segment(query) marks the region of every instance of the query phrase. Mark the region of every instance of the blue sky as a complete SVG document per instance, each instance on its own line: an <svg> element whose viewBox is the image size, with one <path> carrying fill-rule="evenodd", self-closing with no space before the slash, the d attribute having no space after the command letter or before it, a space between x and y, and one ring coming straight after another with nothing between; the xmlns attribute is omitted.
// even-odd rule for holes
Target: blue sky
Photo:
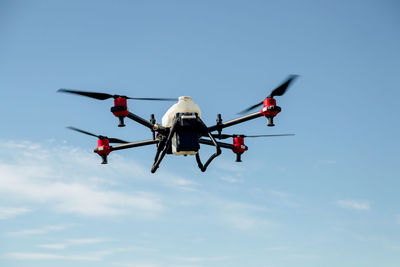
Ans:
<svg viewBox="0 0 400 267"><path fill-rule="evenodd" d="M400 266L399 128L398 124L400 75L399 3L394 1L213 1L11 1L0 1L0 89L1 132L0 140L0 266L110 266L133 267L257 266L270 267L305 266ZM97 140L64 129L71 125L97 133L133 141L151 138L149 131L129 120L123 129L117 127L117 119L108 111L113 103L56 93L57 88L71 88L124 94L135 97L174 97L189 94L201 108L204 122L212 125L218 112L226 120L234 118L237 112L261 100L291 73L301 75L287 94L277 100L282 109L275 121L277 127L269 128L263 118L227 129L224 133L266 134L273 133L296 133L295 137L245 140L249 148L240 164L234 162L235 155L226 149L205 173L200 173L193 157L166 157L156 174L149 173L155 148L147 147L111 153L107 166L100 165L100 159L92 152ZM169 107L169 103L131 102L130 110L145 118L154 112L158 121ZM213 153L211 149L201 147L201 154Z"/></svg>

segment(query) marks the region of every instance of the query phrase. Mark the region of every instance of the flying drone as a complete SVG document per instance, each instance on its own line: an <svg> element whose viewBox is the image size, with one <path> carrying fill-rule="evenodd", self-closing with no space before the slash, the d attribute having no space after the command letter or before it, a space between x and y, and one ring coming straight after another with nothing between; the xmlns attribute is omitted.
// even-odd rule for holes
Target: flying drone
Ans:
<svg viewBox="0 0 400 267"><path fill-rule="evenodd" d="M210 163L221 154L221 148L233 150L231 151L236 154L236 162L241 162L241 156L248 148L243 141L246 138L284 136L292 136L292 134L254 135L232 134L222 134L222 129L260 117L265 117L270 127L274 126L273 119L282 109L277 105L274 97L283 95L287 90L291 84L298 76L296 75L290 75L282 84L277 87L262 101L240 112L240 117L224 122L220 114L217 115L216 124L208 127L201 118L201 111L198 105L194 103L191 97L187 96L182 96L177 99L173 98L141 98L103 93L82 91L67 89L59 89L58 92L68 93L80 95L100 100L114 99L114 105L110 110L119 120L119 127L125 127L124 119L128 118L150 129L152 133L152 139L134 142L129 142L119 139L95 134L73 127L66 127L68 128L98 138L97 146L94 150L102 159L102 164L106 164L108 155L113 151L137 147L152 145L156 145L157 150L151 170L152 173L155 173L166 154L183 155L195 155L198 166L202 172L205 172ZM165 101L174 101L178 100L178 102L171 106L162 118L161 124L156 123L154 114L150 114L150 120L147 120L129 111L127 104L127 99L134 100ZM204 165L199 156L200 145L214 146L216 151L209 158ZM232 143L227 143L215 140L227 139L232 138ZM262 107L260 110L250 114L243 115L258 107ZM114 142L117 145L109 145Z"/></svg>

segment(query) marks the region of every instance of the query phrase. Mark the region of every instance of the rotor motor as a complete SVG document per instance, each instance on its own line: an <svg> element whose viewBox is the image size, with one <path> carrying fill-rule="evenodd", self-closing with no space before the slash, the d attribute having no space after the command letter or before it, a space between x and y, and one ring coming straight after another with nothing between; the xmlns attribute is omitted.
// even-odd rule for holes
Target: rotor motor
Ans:
<svg viewBox="0 0 400 267"><path fill-rule="evenodd" d="M247 149L247 148L244 143L244 137L242 136L236 136L238 137L233 137L233 146L234 146L232 150L236 155L236 162L241 162L241 156Z"/></svg>
<svg viewBox="0 0 400 267"><path fill-rule="evenodd" d="M97 147L94 150L94 152L98 154L102 159L102 164L107 164L107 157L110 153L111 152L111 148L109 144L109 139L105 137L103 137L98 139Z"/></svg>
<svg viewBox="0 0 400 267"><path fill-rule="evenodd" d="M129 111L127 105L127 98L125 97L120 96L115 98L114 99L114 105L111 109L111 111L114 115L115 116L119 118L119 123L118 127L125 127L124 120L125 117L129 115Z"/></svg>
<svg viewBox="0 0 400 267"><path fill-rule="evenodd" d="M267 118L268 122L268 124L267 125L271 127L274 126L273 119L281 110L281 108L280 107L276 105L276 100L272 97L267 97L263 102L263 107L261 111L261 114Z"/></svg>

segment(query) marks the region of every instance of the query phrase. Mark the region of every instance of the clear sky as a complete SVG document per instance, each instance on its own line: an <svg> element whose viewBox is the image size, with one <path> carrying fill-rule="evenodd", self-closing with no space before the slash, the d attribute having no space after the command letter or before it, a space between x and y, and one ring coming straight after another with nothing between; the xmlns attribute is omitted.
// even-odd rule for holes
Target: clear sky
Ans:
<svg viewBox="0 0 400 267"><path fill-rule="evenodd" d="M399 146L400 4L395 1L12 1L2 0L0 4L0 265L10 267L88 266L155 267L235 266L266 267L309 267L400 266L400 167ZM117 127L117 119L109 112L112 102L56 93L58 87L124 94L135 97L176 97L189 94L201 108L204 122L214 124L217 112L226 120L234 118L236 113L260 101L290 74L302 75L285 95L277 99L282 111L275 120L276 127L270 129L263 118L230 128L225 133L263 134L278 133L297 133L294 137L245 140L250 149L244 154L242 163L235 163L235 154L226 150L213 162L206 173L201 173L192 157L167 156L156 174L149 173L155 151L153 146L111 153L107 166L100 165L100 158L91 151L97 144L94 138L67 130L65 126L72 125L96 133L133 141L151 138L151 132L130 120L123 129ZM145 118L154 112L159 123L170 103L136 102L130 101L130 110ZM202 147L201 155L212 153L211 149Z"/></svg>

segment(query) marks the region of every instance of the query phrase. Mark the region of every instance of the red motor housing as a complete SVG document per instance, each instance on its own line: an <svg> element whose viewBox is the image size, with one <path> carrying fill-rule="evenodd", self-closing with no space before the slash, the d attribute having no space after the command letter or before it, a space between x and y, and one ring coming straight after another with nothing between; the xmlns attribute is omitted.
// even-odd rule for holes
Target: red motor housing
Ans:
<svg viewBox="0 0 400 267"><path fill-rule="evenodd" d="M110 153L111 151L111 147L110 147L108 138L100 138L99 137L97 146L94 150L94 152L101 156L102 160L102 164L107 164L107 157Z"/></svg>
<svg viewBox="0 0 400 267"><path fill-rule="evenodd" d="M111 109L111 112L117 117L124 117L128 116L129 112L127 106L127 99L124 97L119 97L114 99L114 105Z"/></svg>
<svg viewBox="0 0 400 267"><path fill-rule="evenodd" d="M236 162L241 162L241 156L247 149L247 148L244 144L244 137L240 136L238 136L233 138L233 146L234 146L232 150L236 155Z"/></svg>
<svg viewBox="0 0 400 267"><path fill-rule="evenodd" d="M234 146L233 151L234 153L238 153L243 154L246 150L246 146L244 144L244 138L239 136L240 137L234 137L233 140L233 144Z"/></svg>
<svg viewBox="0 0 400 267"><path fill-rule="evenodd" d="M267 98L263 100L263 107L260 113L268 119L268 126L274 126L273 122L273 118L281 111L281 108L278 106L276 106L276 101L274 98L270 97Z"/></svg>
<svg viewBox="0 0 400 267"><path fill-rule="evenodd" d="M114 115L115 116L119 118L119 127L123 127L125 126L124 122L124 118L129 115L129 111L127 105L127 98L125 97L118 97L114 99L114 105L111 109L111 111Z"/></svg>
<svg viewBox="0 0 400 267"><path fill-rule="evenodd" d="M108 138L101 138L103 139L98 139L97 149L96 147L95 151L96 153L101 156L102 155L109 155L111 151Z"/></svg>

